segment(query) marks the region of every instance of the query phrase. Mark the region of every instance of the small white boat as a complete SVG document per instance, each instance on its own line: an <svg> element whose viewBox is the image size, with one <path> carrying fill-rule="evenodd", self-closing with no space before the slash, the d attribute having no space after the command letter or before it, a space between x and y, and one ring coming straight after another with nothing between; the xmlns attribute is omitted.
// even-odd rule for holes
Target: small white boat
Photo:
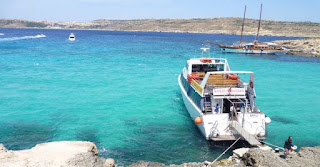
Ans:
<svg viewBox="0 0 320 167"><path fill-rule="evenodd" d="M46 37L46 35L42 34L38 34L40 35L36 35L36 37L41 38Z"/></svg>
<svg viewBox="0 0 320 167"><path fill-rule="evenodd" d="M69 36L69 40L71 41L75 41L75 36L72 32Z"/></svg>
<svg viewBox="0 0 320 167"><path fill-rule="evenodd" d="M178 78L178 82L180 87L183 100L187 110L204 137L208 140L219 141L225 141L236 140L240 138L247 141L252 145L258 145L260 144L259 140L264 139L266 134L266 125L270 123L271 119L264 114L261 110L259 110L255 101L256 93L254 87L254 73L249 71L231 71L227 60L223 58L213 58L203 57L189 59ZM203 52L207 52L209 50L202 48Z"/></svg>
<svg viewBox="0 0 320 167"><path fill-rule="evenodd" d="M6 35L4 33L0 33L0 37L2 35Z"/></svg>

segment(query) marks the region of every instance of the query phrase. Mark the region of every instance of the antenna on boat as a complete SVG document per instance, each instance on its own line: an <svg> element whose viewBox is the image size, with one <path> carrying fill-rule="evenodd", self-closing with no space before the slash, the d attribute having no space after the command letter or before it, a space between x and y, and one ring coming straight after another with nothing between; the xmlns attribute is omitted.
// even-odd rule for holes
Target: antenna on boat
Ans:
<svg viewBox="0 0 320 167"><path fill-rule="evenodd" d="M240 45L242 42L243 33L244 27L245 18L246 10L246 6L245 4L244 16L243 17L242 26L240 40Z"/></svg>
<svg viewBox="0 0 320 167"><path fill-rule="evenodd" d="M262 3L261 5L260 12L260 16L259 21L257 34L256 39L257 42L259 38L259 32L261 24L261 20L262 8Z"/></svg>
<svg viewBox="0 0 320 167"><path fill-rule="evenodd" d="M210 48L204 47L199 49L203 50L202 51L201 55L203 56L203 54L207 52L209 56L210 57L211 57L210 54Z"/></svg>

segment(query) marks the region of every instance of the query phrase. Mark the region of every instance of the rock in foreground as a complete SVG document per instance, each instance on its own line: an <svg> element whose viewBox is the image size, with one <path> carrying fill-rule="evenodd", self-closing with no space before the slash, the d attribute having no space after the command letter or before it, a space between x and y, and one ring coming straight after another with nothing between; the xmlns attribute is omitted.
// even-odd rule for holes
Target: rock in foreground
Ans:
<svg viewBox="0 0 320 167"><path fill-rule="evenodd" d="M213 163L208 161L196 163L186 163L179 165L169 165L169 167L244 167L248 166L261 167L320 167L320 146L315 147L304 147L300 149L300 151L290 155L288 155L288 160L283 159L283 152L277 153L273 149L252 148L248 149L246 148L242 148L232 151L235 153L227 159L224 159ZM166 165L161 163L140 161L130 165L129 167L166 167Z"/></svg>
<svg viewBox="0 0 320 167"><path fill-rule="evenodd" d="M28 150L24 150L14 151L8 150L0 143L0 167L40 167L44 166L49 167L53 166L76 167L103 167L108 164L105 164L105 159L101 158L97 156L98 151L94 143L89 142L75 141L63 141L61 142L54 142L39 144L32 148Z"/></svg>
<svg viewBox="0 0 320 167"><path fill-rule="evenodd" d="M279 153L275 153L272 151L265 151L258 149L251 149L242 157L242 161L248 166L265 166L294 167L319 167L320 165L320 146L316 146L318 147L304 147L300 149L300 151L290 155L288 155L288 160L283 159L283 152Z"/></svg>
<svg viewBox="0 0 320 167"><path fill-rule="evenodd" d="M113 159L108 159L106 160L97 156L98 152L96 147L92 142L72 141L64 141L60 142L54 142L39 144L28 150L12 151L7 149L0 143L0 167L78 167L114 167L115 165ZM263 147L257 148L249 148L251 149L244 148L233 150L234 154L227 159L225 159L215 162L191 162L178 165L169 165L171 167L215 167L219 166L232 167L241 167L250 166L259 167L257 166L266 167L307 167L320 167L320 146L315 147L302 147L299 152L289 155L288 156L288 160L283 159L283 152L277 153L271 149L263 149ZM167 165L156 162L148 162L140 161L130 165L130 167L166 167Z"/></svg>

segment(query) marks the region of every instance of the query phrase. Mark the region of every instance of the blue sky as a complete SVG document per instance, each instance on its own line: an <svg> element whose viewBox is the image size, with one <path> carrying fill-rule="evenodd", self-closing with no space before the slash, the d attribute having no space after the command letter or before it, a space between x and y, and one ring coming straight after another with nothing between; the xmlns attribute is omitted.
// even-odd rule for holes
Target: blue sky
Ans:
<svg viewBox="0 0 320 167"><path fill-rule="evenodd" d="M133 19L156 18L202 18L225 17L242 17L245 4L247 6L247 17L258 19L260 4L263 3L263 12L262 19L268 19L286 21L305 21L320 22L320 0L218 0L134 0L0 0L0 18L22 19L33 20L64 21L91 21L97 19Z"/></svg>

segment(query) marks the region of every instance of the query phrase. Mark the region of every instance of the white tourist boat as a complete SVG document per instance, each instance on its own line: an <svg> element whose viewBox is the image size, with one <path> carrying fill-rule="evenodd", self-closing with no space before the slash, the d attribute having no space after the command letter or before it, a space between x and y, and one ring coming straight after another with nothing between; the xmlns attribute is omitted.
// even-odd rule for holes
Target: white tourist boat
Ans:
<svg viewBox="0 0 320 167"><path fill-rule="evenodd" d="M235 140L240 137L241 139L246 140L252 145L257 145L261 143L258 140L265 138L266 132L266 124L270 123L271 119L264 114L261 110L259 110L255 102L256 93L254 87L254 73L249 71L231 71L226 59L220 58L204 58L193 58L188 60L186 64L178 78L180 88L184 103L190 115L203 135L207 140L220 141L226 141Z"/></svg>
<svg viewBox="0 0 320 167"><path fill-rule="evenodd" d="M75 41L75 39L76 39L74 34L72 32L69 36L69 40L71 41Z"/></svg>

